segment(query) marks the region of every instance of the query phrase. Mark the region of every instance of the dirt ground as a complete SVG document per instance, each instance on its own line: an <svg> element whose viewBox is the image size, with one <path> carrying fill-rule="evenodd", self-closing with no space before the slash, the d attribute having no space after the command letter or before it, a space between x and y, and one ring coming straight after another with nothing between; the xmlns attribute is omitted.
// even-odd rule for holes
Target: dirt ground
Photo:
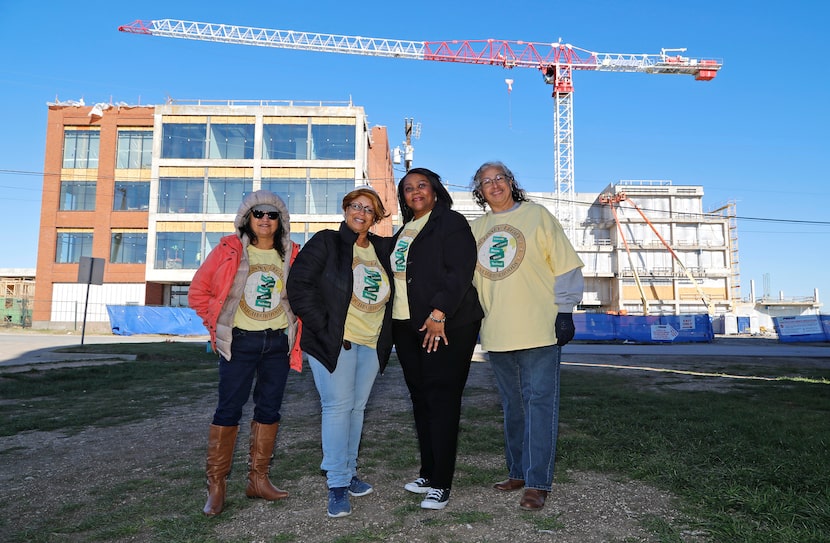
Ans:
<svg viewBox="0 0 830 543"><path fill-rule="evenodd" d="M277 504L244 499L243 470L234 467L228 498L235 506L213 522L218 540L269 542L278 534L293 534L293 538L279 541L327 542L351 534L383 534L384 541L429 542L486 542L549 541L560 543L640 542L657 541L641 526L641 520L654 516L671 524L678 516L672 495L641 483L599 473L559 472L545 509L538 513L525 513L517 507L521 493L499 493L488 486L454 488L448 507L442 511L422 511L417 506L420 498L403 490L401 475L378 464L367 478L376 491L366 497L352 498L353 515L330 520L325 513L325 480L316 472L283 486L292 496ZM41 518L100 490L168 467L172 457L201 466L204 462L206 430L216 399L210 393L196 404L168 410L162 418L114 428L92 428L70 437L59 432L28 432L0 439L0 501L7 531L12 534L35 518ZM319 405L312 379L294 379L291 375L283 409L283 423L276 447L290 456L292 444L319 440L319 427L313 424L297 425L290 421L319 416ZM392 366L377 380L366 416L365 431L383 433L404 424L387 414L409 411L408 397L399 366ZM566 364L563 368L563 380L571 372L597 371L636 372L643 386L729 388L729 379L616 368L598 368ZM476 362L471 370L465 402L499 402L488 363ZM489 456L467 457L461 449L458 462L486 469L499 469L505 465L500 450ZM698 372L723 368L717 360L671 360L671 368L693 368ZM199 494L171 515L186 515L202 505L205 494ZM707 541L705 534L685 530L681 541L692 543ZM639 359L636 365L668 368L665 361ZM619 357L605 356L602 361L613 366L633 364ZM471 512L490 517L490 521L465 520L462 514ZM566 355L562 361L580 365L589 361ZM121 541L152 541L148 536L127 536ZM248 443L244 424L238 443ZM273 471L275 482L279 483L279 465ZM590 364L598 362L596 355L591 357ZM775 364L775 360L765 359L763 363Z"/></svg>

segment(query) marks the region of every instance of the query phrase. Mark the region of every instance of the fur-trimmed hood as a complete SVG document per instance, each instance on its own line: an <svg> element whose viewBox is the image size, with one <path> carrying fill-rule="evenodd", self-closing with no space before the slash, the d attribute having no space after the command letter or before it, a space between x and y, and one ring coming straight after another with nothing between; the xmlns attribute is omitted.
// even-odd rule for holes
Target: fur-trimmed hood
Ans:
<svg viewBox="0 0 830 543"><path fill-rule="evenodd" d="M240 230L248 220L251 209L258 205L267 205L274 206L279 212L280 216L279 220L282 226L282 239L279 240L284 250L284 255L290 255L292 247L290 237L290 216L286 205L280 197L271 191L265 190L259 190L250 193L245 196L238 210L234 223L236 235L242 240L243 247L247 247L250 242L247 235L242 234Z"/></svg>

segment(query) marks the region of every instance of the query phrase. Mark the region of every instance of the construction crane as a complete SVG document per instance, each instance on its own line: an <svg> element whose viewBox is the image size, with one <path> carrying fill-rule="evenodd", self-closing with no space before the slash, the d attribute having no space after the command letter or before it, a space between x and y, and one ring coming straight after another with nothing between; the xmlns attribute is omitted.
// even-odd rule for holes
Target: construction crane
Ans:
<svg viewBox="0 0 830 543"><path fill-rule="evenodd" d="M710 81L723 66L720 60L691 58L682 55L687 49L663 49L657 54L596 53L559 41L551 43L489 39L483 40L417 41L314 33L167 19L147 21L140 20L119 27L119 31L136 34L299 50L498 66L505 68L531 68L541 70L545 83L553 85L554 111L554 156L556 213L570 239L575 238L573 133L572 70L692 75L696 80Z"/></svg>

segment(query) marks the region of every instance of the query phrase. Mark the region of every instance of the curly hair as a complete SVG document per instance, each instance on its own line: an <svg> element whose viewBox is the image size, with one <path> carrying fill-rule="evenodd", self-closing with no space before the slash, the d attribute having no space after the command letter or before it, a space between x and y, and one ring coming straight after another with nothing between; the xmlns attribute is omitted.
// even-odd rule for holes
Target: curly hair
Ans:
<svg viewBox="0 0 830 543"><path fill-rule="evenodd" d="M481 190L481 177L484 171L489 168L494 168L499 169L508 180L511 190L511 195L514 202L518 202L529 201L525 190L520 187L511 170L503 163L499 161L489 161L481 165L475 173L472 179L472 186L471 188L473 197L477 205L483 209L486 209L486 201Z"/></svg>

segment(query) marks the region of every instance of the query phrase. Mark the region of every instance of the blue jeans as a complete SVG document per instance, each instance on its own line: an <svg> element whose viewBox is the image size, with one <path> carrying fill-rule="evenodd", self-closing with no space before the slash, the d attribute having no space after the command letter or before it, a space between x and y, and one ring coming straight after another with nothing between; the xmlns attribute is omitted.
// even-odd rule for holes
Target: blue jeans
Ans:
<svg viewBox="0 0 830 543"><path fill-rule="evenodd" d="M505 455L510 478L524 480L526 488L550 491L553 480L558 429L561 350L557 345L505 352L488 352L489 358L501 396L504 416Z"/></svg>
<svg viewBox="0 0 830 543"><path fill-rule="evenodd" d="M213 424L221 426L235 426L239 424L243 408L249 398L255 376L256 382L253 393L254 407L253 420L263 424L271 424L280 420L280 411L289 370L288 339L283 331L267 331L257 332L234 329L231 346L231 362L219 356L219 369L218 403L213 419Z"/></svg>
<svg viewBox="0 0 830 543"><path fill-rule="evenodd" d="M374 382L379 370L379 363L376 350L370 347L353 343L350 351L341 348L335 371L331 373L315 357L309 356L309 363L321 401L322 415L322 440L323 458L320 469L326 471L328 488L348 487L352 477L357 474L357 459L363 425L365 408Z"/></svg>

